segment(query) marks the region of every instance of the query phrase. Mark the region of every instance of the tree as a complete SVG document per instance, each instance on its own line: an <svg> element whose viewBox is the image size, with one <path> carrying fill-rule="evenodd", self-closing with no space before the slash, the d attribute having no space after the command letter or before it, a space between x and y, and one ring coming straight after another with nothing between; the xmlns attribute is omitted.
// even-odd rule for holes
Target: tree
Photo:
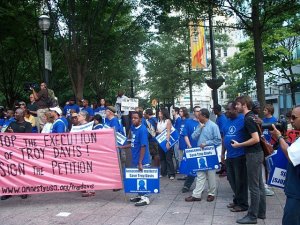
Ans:
<svg viewBox="0 0 300 225"><path fill-rule="evenodd" d="M299 1L291 0L283 0L279 1L275 0L268 0L262 1L256 0L246 1L224 0L220 6L229 14L233 15L234 13L239 19L241 28L246 30L247 33L252 37L254 46L255 73L256 79L257 93L257 97L260 102L263 106L265 102L264 73L264 66L263 43L263 38L265 33L272 29L283 26L283 22L288 20L292 16L299 12L300 6Z"/></svg>

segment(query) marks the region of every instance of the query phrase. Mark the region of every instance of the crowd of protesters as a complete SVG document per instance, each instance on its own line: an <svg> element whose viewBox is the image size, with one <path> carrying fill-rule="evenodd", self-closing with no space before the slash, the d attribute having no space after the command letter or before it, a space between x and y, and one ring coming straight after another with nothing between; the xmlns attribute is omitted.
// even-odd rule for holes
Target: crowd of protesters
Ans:
<svg viewBox="0 0 300 225"><path fill-rule="evenodd" d="M267 104L263 107L264 118L259 118L260 105L256 103L248 96L240 96L226 105L224 114L220 105L215 105L212 110L217 117L215 122L211 120L210 110L195 105L191 116L186 107L173 107L171 119L168 109L164 108L159 109L156 115L151 108L144 110L139 106L134 112L121 111L122 100L127 99L123 92L119 92L114 106L106 104L105 98L100 99L97 107L90 107L88 99L82 99L77 106L75 98L70 98L62 110L59 106L49 107L47 88L46 84L42 82L39 93L32 89L32 93L29 97L30 102L26 105L24 101L19 102L14 109L0 109L0 124L1 132L7 132L26 133L30 132L53 133L61 133L70 131L72 127L85 124L94 121L94 130L109 127L131 139L131 144L118 146L122 163L126 159L125 148L131 148L132 165L142 170L148 166L160 167L160 177L167 177L171 180L174 180L182 162L184 150L188 148L203 147L208 145L223 146L220 155L222 167L220 171L213 170L201 171L194 174L181 175L177 180L184 180L182 192L189 192L194 180L196 184L191 196L184 198L186 202L201 201L206 181L208 181L208 195L206 200L210 202L214 201L216 196L216 173L227 178L234 194L233 199L227 206L232 213L237 212L248 211L247 215L236 221L240 224L256 224L258 219L266 219L266 196L271 196L275 194L270 187L266 185L267 175L263 151L260 142L260 136L264 135L267 141L274 146L280 145L289 161L286 189L287 201L284 213L283 224L300 224L299 210L300 200L300 192L296 190L300 183L300 146L299 139L289 147L284 139L284 135L290 124L296 129L300 130L300 107L296 106L287 119L281 115L279 120L273 116L274 110L273 105ZM264 129L262 135L257 127L264 123L273 123L281 122L281 130ZM142 194L130 199L137 206L146 205L150 203L149 197ZM154 138L166 129L166 152L159 145ZM169 142L172 126L179 132L179 142L171 147ZM95 195L95 192L85 192L81 195L85 197ZM2 201L11 196L1 196ZM27 198L27 195L22 195L21 198ZM250 195L248 200L248 190Z"/></svg>

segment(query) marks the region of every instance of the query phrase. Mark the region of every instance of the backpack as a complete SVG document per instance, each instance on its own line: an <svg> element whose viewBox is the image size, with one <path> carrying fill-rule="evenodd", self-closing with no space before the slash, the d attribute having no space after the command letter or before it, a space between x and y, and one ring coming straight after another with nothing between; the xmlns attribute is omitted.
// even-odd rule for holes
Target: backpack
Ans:
<svg viewBox="0 0 300 225"><path fill-rule="evenodd" d="M156 132L154 127L152 125L148 120L146 120L147 128L148 132L150 137L153 138L156 136Z"/></svg>
<svg viewBox="0 0 300 225"><path fill-rule="evenodd" d="M58 105L58 103L57 98L56 98L53 90L48 88L48 96L47 103L48 107L54 107Z"/></svg>

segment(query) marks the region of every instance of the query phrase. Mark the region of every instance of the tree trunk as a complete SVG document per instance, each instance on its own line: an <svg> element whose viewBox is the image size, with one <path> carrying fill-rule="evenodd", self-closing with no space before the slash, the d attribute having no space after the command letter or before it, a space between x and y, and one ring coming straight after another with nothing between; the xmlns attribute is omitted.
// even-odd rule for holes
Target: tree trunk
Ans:
<svg viewBox="0 0 300 225"><path fill-rule="evenodd" d="M257 98L261 105L261 108L263 108L265 104L265 96L264 75L263 55L262 44L262 30L261 25L259 19L259 8L258 1L253 1L252 11L253 31L254 46L255 58L256 81L257 91Z"/></svg>

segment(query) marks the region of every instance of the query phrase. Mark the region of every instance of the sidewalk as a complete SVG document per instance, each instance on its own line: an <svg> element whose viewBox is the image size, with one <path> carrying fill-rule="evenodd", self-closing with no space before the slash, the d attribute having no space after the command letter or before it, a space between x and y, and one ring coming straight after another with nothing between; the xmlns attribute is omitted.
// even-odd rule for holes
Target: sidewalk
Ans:
<svg viewBox="0 0 300 225"><path fill-rule="evenodd" d="M207 225L214 224L231 225L235 224L236 219L241 218L247 212L235 213L230 212L225 206L232 201L232 193L226 178L217 178L218 190L217 198L212 202L208 203L206 200L206 192L204 192L202 202L187 203L183 199L191 194L191 192L183 194L180 192L184 181L171 181L166 178L161 178L161 193L150 197L151 205L140 207L136 207L125 198L129 198L129 195L124 195L123 191L115 192L109 190L96 192L96 196L87 198L82 198L80 192L66 193L59 193L39 195L33 195L23 201L20 197L14 197L5 201L0 201L0 225L29 225L76 224L80 225L117 224L124 225L128 224L137 225L152 225L157 224L162 225L166 224L179 225L183 224L194 225ZM275 225L280 225L283 214L283 209L285 202L285 196L282 190L274 188L275 196L267 197L267 219L263 220L258 219L258 224ZM56 215L62 212L70 213L70 215L65 217L58 216Z"/></svg>

